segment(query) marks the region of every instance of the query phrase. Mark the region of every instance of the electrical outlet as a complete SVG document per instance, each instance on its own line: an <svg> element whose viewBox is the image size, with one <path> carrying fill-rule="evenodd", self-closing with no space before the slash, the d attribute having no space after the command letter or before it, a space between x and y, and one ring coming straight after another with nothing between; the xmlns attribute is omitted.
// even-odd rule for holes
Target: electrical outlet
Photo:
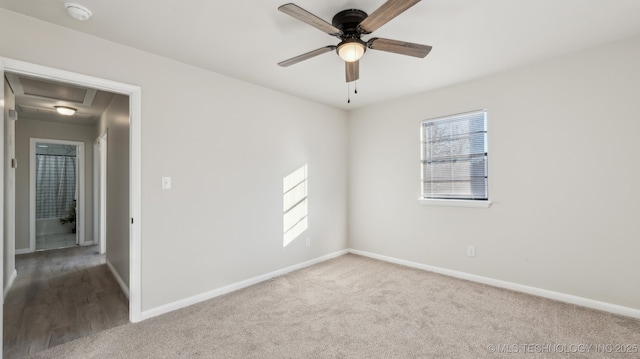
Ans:
<svg viewBox="0 0 640 359"><path fill-rule="evenodd" d="M471 257L475 257L476 255L475 246L468 246L467 249L467 256Z"/></svg>
<svg viewBox="0 0 640 359"><path fill-rule="evenodd" d="M310 237L307 237L306 240L306 246L309 247L310 247L311 243L311 241Z"/></svg>

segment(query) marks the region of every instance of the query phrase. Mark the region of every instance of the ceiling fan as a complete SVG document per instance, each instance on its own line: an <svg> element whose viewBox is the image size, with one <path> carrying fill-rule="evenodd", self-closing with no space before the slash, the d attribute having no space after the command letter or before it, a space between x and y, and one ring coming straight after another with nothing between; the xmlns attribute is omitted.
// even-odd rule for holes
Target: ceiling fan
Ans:
<svg viewBox="0 0 640 359"><path fill-rule="evenodd" d="M278 63L279 66L286 67L314 57L324 53L336 50L337 54L345 61L346 82L348 83L359 79L359 61L367 49L378 50L416 57L423 58L432 50L431 46L375 37L365 42L360 37L370 34L421 0L388 0L370 15L361 10L351 9L340 11L333 18L331 24L311 13L292 3L285 4L279 7L278 10L312 26L332 36L338 37L341 41L339 44L326 46Z"/></svg>

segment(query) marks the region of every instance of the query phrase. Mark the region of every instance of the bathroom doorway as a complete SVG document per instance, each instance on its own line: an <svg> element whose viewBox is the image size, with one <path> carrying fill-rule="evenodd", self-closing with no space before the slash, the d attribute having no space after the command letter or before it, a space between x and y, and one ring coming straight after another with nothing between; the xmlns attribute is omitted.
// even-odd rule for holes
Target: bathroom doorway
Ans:
<svg viewBox="0 0 640 359"><path fill-rule="evenodd" d="M84 244L83 232L84 224L84 181L83 156L84 150L82 142L31 138L31 145L31 221L31 247L36 251L66 248L73 247Z"/></svg>

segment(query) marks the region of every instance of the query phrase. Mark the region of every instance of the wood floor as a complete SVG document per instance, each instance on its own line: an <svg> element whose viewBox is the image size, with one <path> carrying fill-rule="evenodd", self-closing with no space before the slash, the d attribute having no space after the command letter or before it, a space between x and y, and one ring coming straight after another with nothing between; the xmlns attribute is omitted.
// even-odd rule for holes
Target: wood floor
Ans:
<svg viewBox="0 0 640 359"><path fill-rule="evenodd" d="M17 278L4 303L4 358L19 358L71 340L123 324L128 323L128 300L121 290L105 263L105 255L99 255L97 246L89 246L46 251L17 256L16 260Z"/></svg>

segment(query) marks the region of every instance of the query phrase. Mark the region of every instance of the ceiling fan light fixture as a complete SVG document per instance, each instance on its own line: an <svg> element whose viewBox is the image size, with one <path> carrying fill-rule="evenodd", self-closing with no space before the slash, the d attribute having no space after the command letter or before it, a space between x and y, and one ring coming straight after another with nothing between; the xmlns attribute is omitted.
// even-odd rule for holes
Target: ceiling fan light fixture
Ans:
<svg viewBox="0 0 640 359"><path fill-rule="evenodd" d="M77 110L77 109L69 107L63 106L54 106L58 113L62 115L69 116L70 116L74 115Z"/></svg>
<svg viewBox="0 0 640 359"><path fill-rule="evenodd" d="M347 62L353 62L357 61L364 55L366 48L365 44L354 39L355 40L349 41L345 41L338 45L337 52L341 59Z"/></svg>
<svg viewBox="0 0 640 359"><path fill-rule="evenodd" d="M65 8L66 8L69 15L78 20L83 21L87 20L92 16L92 12L86 7L82 5L74 3L65 3Z"/></svg>

